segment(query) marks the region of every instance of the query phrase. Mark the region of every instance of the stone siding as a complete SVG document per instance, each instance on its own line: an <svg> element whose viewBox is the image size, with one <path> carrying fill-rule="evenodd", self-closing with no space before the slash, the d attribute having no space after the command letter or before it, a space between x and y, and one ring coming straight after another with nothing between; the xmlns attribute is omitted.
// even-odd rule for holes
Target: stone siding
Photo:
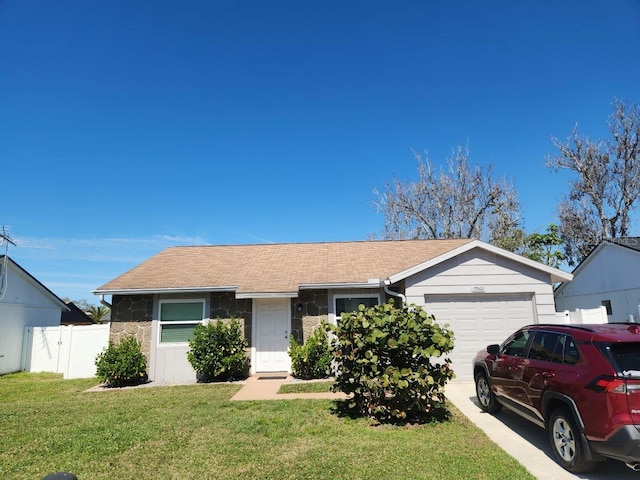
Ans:
<svg viewBox="0 0 640 480"><path fill-rule="evenodd" d="M210 319L213 321L219 319L226 321L232 318L239 319L243 333L249 344L249 348L251 347L252 329L252 299L236 299L234 293L227 292L221 293L212 293L210 297L211 310L210 311Z"/></svg>
<svg viewBox="0 0 640 480"><path fill-rule="evenodd" d="M117 345L124 337L134 336L141 344L141 349L147 360L147 365L150 366L150 360L152 329L153 296L120 296L114 295L112 300L111 315L110 341Z"/></svg>
<svg viewBox="0 0 640 480"><path fill-rule="evenodd" d="M317 325L324 321L328 320L328 290L305 290L300 292L298 298L293 298L291 301L292 320L291 333L298 342L302 343L308 339Z"/></svg>

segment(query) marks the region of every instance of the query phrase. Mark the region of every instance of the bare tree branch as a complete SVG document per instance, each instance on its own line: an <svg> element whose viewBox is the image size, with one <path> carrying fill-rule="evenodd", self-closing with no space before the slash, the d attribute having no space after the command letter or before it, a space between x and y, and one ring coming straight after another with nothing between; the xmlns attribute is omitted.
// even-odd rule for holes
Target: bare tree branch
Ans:
<svg viewBox="0 0 640 480"><path fill-rule="evenodd" d="M506 237L514 239L523 237L513 232L520 227L520 207L514 187L504 179L494 179L491 165L484 167L469 165L469 148L458 146L447 160L446 167L435 168L425 151L423 155L413 152L417 162L418 181L404 183L396 178L386 184L384 193L374 190L374 204L378 212L384 213L385 219L383 234L384 238L478 238L496 244Z"/></svg>
<svg viewBox="0 0 640 480"><path fill-rule="evenodd" d="M623 101L614 100L614 110L608 122L611 138L606 141L591 141L588 137L580 135L576 124L571 135L564 143L552 136L552 142L558 151L555 155L546 157L546 166L556 172L562 168L576 174L570 183L570 190L558 206L559 228L564 240L568 263L575 266L603 239L628 236L631 224L630 213L636 208L640 195L640 109L637 104L629 105Z"/></svg>

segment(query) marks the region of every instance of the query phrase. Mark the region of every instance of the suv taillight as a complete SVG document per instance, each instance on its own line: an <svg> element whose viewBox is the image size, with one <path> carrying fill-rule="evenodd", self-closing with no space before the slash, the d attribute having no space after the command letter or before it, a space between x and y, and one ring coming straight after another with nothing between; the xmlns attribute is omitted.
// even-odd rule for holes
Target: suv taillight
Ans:
<svg viewBox="0 0 640 480"><path fill-rule="evenodd" d="M612 393L626 393L626 385L624 380L613 378L599 378L592 386L592 388L597 391L602 391Z"/></svg>
<svg viewBox="0 0 640 480"><path fill-rule="evenodd" d="M640 380L636 379L632 380L628 379L622 379L614 377L599 377L586 386L593 390L603 392L625 394L640 390Z"/></svg>
<svg viewBox="0 0 640 480"><path fill-rule="evenodd" d="M628 393L635 392L640 390L640 380L636 379L632 380L613 377L598 377L586 387L597 392L620 393Z"/></svg>

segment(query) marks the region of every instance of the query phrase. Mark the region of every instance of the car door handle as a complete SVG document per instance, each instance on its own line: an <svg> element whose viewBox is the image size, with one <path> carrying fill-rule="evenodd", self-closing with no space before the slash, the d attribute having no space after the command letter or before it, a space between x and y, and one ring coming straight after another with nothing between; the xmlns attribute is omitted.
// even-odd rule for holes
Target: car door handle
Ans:
<svg viewBox="0 0 640 480"><path fill-rule="evenodd" d="M547 378L552 378L556 375L554 373L550 372L543 372L541 375L542 377Z"/></svg>

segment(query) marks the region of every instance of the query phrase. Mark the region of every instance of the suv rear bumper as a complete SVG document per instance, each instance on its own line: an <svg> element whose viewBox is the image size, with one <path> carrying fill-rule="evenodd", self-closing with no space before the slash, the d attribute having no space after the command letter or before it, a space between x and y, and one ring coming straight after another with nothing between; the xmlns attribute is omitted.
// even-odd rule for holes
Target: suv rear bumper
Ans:
<svg viewBox="0 0 640 480"><path fill-rule="evenodd" d="M640 427L633 425L625 425L618 430L610 437L604 441L589 441L589 446L593 453L597 453L606 457L622 461L626 463L636 462L640 462Z"/></svg>

